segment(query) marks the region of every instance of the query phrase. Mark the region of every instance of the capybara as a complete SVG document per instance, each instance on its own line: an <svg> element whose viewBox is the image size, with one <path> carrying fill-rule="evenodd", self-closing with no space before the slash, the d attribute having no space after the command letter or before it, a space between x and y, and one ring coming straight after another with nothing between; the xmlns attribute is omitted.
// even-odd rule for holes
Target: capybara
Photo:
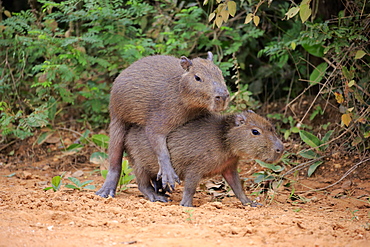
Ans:
<svg viewBox="0 0 370 247"><path fill-rule="evenodd" d="M221 70L212 62L212 53L208 52L208 59L196 58L191 60L184 56L179 59L171 56L158 55L143 58L137 61L121 72L114 82L112 87L110 99L110 139L108 152L110 165L107 177L102 187L96 194L103 197L114 196L121 171L125 135L130 125L135 124L141 126L159 165L158 174L158 180L163 182L162 187L169 191L174 188L176 182L180 181L171 164L166 141L168 133L188 121L208 112L218 112L226 109L229 101L229 94Z"/></svg>
<svg viewBox="0 0 370 247"><path fill-rule="evenodd" d="M243 191L237 169L238 160L242 157L261 160L270 163L278 161L285 150L283 144L277 136L274 127L264 118L251 111L247 111L242 113L225 115L211 113L189 122L173 131L167 136L167 143L173 167L178 175L185 183L183 196L180 205L185 206L193 206L193 198L199 181L203 178L221 174L230 186L237 197L244 205L256 206L257 204L248 199ZM167 202L167 197L161 193L156 193L157 182L156 177L159 167L155 156L143 127L134 126L129 129L125 143L125 147L128 153L129 160L133 166L139 190L151 201L158 201Z"/></svg>

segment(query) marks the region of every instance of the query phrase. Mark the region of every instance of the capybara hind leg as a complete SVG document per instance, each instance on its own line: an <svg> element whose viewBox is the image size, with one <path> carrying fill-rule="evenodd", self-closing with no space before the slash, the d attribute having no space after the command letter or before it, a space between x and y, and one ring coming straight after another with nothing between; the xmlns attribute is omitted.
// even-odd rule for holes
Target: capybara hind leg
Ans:
<svg viewBox="0 0 370 247"><path fill-rule="evenodd" d="M135 164L134 168L134 172L136 177L136 181L138 185L138 188L146 198L153 202L159 201L162 202L168 202L168 201L167 197L161 194L156 193L156 192L151 182L152 181L157 181L153 178L151 178L149 174L143 169L141 169L141 165L139 164Z"/></svg>
<svg viewBox="0 0 370 247"><path fill-rule="evenodd" d="M116 188L121 174L123 153L124 149L124 137L126 132L125 125L116 119L111 119L110 130L110 140L108 149L110 166L108 172L106 179L101 189L95 193L98 195L106 198L109 196L114 197L116 192Z"/></svg>

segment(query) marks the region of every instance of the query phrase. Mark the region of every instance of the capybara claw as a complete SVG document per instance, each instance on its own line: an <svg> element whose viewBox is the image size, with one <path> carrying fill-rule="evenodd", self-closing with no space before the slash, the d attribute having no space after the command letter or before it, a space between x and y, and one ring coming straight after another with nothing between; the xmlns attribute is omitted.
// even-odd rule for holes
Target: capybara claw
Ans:
<svg viewBox="0 0 370 247"><path fill-rule="evenodd" d="M115 197L115 190L111 189L105 189L103 188L101 189L95 193L95 194L104 198L108 198L109 196L111 197Z"/></svg>

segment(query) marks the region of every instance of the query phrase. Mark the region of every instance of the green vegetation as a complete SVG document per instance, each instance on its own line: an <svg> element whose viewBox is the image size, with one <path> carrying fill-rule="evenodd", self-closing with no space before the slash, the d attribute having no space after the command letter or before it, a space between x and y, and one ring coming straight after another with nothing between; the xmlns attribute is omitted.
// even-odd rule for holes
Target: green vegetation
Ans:
<svg viewBox="0 0 370 247"><path fill-rule="evenodd" d="M193 220L193 214L195 210L196 209L185 209L184 211L187 215L188 216L185 220L189 222L193 222L194 218Z"/></svg>
<svg viewBox="0 0 370 247"><path fill-rule="evenodd" d="M90 185L88 184L93 182L93 180L88 180L84 182L80 182L79 179L72 177L68 177L68 179L74 184L66 184L65 186L66 188L70 188L78 190L89 189L89 190L93 190L95 189L95 185Z"/></svg>
<svg viewBox="0 0 370 247"><path fill-rule="evenodd" d="M52 189L53 189L54 192L58 191L61 187L62 186L62 182L63 174L60 176L54 176L51 181L51 185L53 186L45 188L43 189L46 191Z"/></svg>
<svg viewBox="0 0 370 247"><path fill-rule="evenodd" d="M93 185L88 185L94 180L89 180L84 182L80 182L79 179L72 177L68 177L68 181L69 180L74 184L66 184L65 187L68 188L79 190L81 191L82 190L87 189L91 190L95 189L95 186ZM55 192L60 190L62 185L63 185L62 181L65 173L61 174L63 175L58 176L54 176L51 181L51 187L47 187L43 189L46 191L51 189Z"/></svg>

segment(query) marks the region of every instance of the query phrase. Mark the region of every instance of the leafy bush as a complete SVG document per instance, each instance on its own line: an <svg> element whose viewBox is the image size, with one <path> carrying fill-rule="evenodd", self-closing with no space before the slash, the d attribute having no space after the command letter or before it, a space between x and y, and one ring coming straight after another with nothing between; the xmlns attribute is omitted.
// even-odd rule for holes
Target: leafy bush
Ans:
<svg viewBox="0 0 370 247"><path fill-rule="evenodd" d="M332 125L331 128L337 127L330 140L338 140L342 149L364 151L369 149L369 123L370 119L369 102L369 49L370 28L368 24L369 20L370 3L365 1L354 1L349 5L340 6L339 1L333 0L329 3L338 5L339 13L328 10L333 18L329 18L319 14L324 2L313 3L309 0L302 1L297 5L294 0L289 3L280 1L259 2L251 1L230 1L218 1L209 16L216 26L234 26L238 15L243 17L242 21L248 26L257 26L266 31L260 40L261 48L258 52L258 56L261 60L260 64L256 63L251 65L259 65L253 72L257 75L247 88L255 94L263 93L267 100L282 96L286 98L287 108L303 96L310 94L314 96L304 114L287 130L283 130L285 137L289 137L291 132L296 133L310 121L306 117L312 115L312 111L319 113L314 107L318 99L323 99L336 105L341 118L338 123L340 127ZM326 106L322 106L320 114L324 114ZM339 138L345 138L344 142Z"/></svg>
<svg viewBox="0 0 370 247"><path fill-rule="evenodd" d="M28 10L16 13L1 22L0 56L5 59L0 68L1 79L0 84L0 92L3 97L0 106L2 108L1 119L2 136L11 134L22 139L32 135L34 128L52 125L56 114L77 114L76 118L83 118L96 127L108 123L108 105L111 77L115 77L121 69L141 57L154 53L154 43L149 39L143 38L143 28L139 24L144 21L147 15L153 12L153 7L141 1L82 1L70 0L59 3L43 0L39 0L43 8L37 11Z"/></svg>

